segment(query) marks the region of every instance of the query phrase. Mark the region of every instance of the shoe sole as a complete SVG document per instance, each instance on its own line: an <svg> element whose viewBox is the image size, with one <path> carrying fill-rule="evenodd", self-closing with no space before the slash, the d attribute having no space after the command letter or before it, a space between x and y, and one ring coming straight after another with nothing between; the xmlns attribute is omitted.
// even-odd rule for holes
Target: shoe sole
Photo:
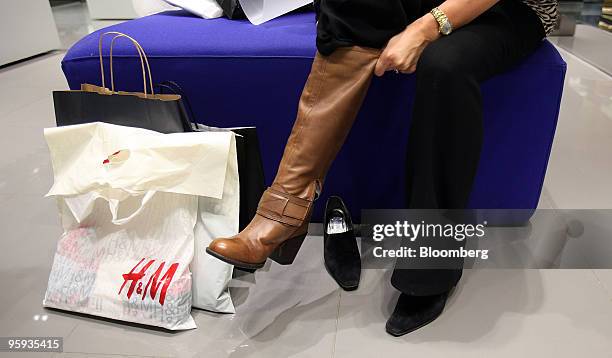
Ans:
<svg viewBox="0 0 612 358"><path fill-rule="evenodd" d="M330 276L338 285L341 288L345 291L349 291L348 292L357 290L359 286L359 282L357 285L345 285L338 281L331 272L326 262L324 262L324 266L326 270Z"/></svg>
<svg viewBox="0 0 612 358"><path fill-rule="evenodd" d="M269 258L281 265L291 265L296 257L307 234L306 232L305 234L294 237L284 242L271 254ZM261 268L265 265L265 261L260 263L247 263L224 256L206 247L206 252L210 255L222 261L232 265L239 269L249 272L253 272Z"/></svg>
<svg viewBox="0 0 612 358"><path fill-rule="evenodd" d="M444 311L443 309L438 315L427 321L418 326L412 328L408 330L397 333L390 332L388 328L386 326L386 332L392 336L395 337L400 337L415 331L431 323L441 316Z"/></svg>
<svg viewBox="0 0 612 358"><path fill-rule="evenodd" d="M253 272L258 269L262 268L265 264L265 261L261 263L247 263L232 259L219 254L216 252L206 247L206 252L210 255L224 262L232 265L239 269L249 272Z"/></svg>
<svg viewBox="0 0 612 358"><path fill-rule="evenodd" d="M438 316L416 327L410 329L406 331L403 331L399 333L394 333L390 331L387 328L386 331L387 333L394 337L400 337L415 331L431 323L436 320L439 316Z"/></svg>

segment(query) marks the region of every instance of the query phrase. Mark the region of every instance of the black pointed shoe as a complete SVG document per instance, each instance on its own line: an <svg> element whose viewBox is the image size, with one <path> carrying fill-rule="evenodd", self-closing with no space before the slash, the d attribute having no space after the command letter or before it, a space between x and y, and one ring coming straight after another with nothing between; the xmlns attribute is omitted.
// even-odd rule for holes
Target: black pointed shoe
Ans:
<svg viewBox="0 0 612 358"><path fill-rule="evenodd" d="M349 212L342 200L338 196L333 196L327 199L324 222L324 263L328 272L343 290L348 291L356 290L359 285L361 273L361 259L352 220Z"/></svg>
<svg viewBox="0 0 612 358"><path fill-rule="evenodd" d="M401 293L393 313L386 323L386 332L393 336L399 337L423 327L432 322L441 315L444 309L449 293L447 292L441 294L430 296L413 296Z"/></svg>

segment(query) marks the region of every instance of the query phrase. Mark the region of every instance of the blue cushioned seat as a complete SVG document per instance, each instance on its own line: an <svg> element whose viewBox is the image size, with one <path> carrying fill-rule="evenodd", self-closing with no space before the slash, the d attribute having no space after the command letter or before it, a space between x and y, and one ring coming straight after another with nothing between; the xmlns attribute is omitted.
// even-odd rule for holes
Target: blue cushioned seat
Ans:
<svg viewBox="0 0 612 358"><path fill-rule="evenodd" d="M180 84L187 94L199 122L219 127L258 126L267 182L272 181L294 119L301 90L306 80L315 52L315 20L312 12L285 16L256 27L245 21L232 21L225 19L205 20L193 17L181 11L172 11L126 22L101 30L123 32L135 37L142 45L150 58L155 84L169 79ZM547 40L539 49L519 66L483 84L484 106L484 147L470 202L471 208L535 208L538 202L553 140L563 87L566 65L556 50ZM326 197L333 194L342 196L356 218L362 208L402 208L404 204L404 161L414 94L414 76L390 74L374 80L361 112L347 142L328 175L323 196L316 206L314 220L320 220ZM62 66L70 87L75 90L83 83L100 83L97 43L100 31L84 37L69 50L63 61ZM116 82L119 89L131 91L143 90L137 54L128 42L123 40L116 43L115 54Z"/></svg>

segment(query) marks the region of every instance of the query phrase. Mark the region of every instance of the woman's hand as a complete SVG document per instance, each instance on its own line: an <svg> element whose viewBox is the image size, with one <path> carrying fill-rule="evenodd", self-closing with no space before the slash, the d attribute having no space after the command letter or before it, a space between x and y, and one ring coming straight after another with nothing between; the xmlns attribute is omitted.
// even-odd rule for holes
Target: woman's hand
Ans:
<svg viewBox="0 0 612 358"><path fill-rule="evenodd" d="M429 13L411 24L402 32L390 39L387 45L379 58L375 68L375 74L380 77L387 71L397 70L403 73L411 73L415 72L418 61L423 51L429 43L434 41L440 37L438 23Z"/></svg>

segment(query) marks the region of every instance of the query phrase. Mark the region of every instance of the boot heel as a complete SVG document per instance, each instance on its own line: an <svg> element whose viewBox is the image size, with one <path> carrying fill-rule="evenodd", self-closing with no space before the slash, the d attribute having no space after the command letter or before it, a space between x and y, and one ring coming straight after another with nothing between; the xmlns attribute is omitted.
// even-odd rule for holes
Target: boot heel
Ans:
<svg viewBox="0 0 612 358"><path fill-rule="evenodd" d="M291 265L296 257L307 234L304 234L290 239L281 244L270 256L269 258L274 261L281 265Z"/></svg>

